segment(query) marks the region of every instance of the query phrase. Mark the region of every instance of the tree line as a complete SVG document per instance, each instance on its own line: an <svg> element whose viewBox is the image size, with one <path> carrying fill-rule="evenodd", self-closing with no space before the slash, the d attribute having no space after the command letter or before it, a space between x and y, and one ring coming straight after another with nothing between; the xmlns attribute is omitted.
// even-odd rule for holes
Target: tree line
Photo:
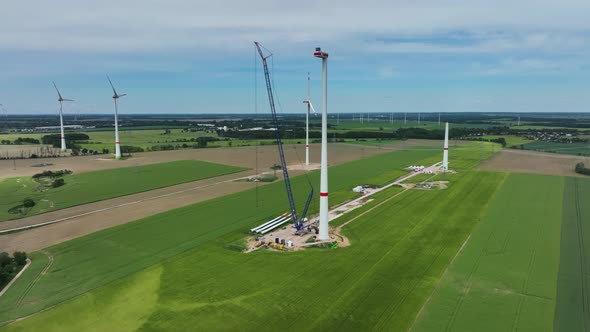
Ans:
<svg viewBox="0 0 590 332"><path fill-rule="evenodd" d="M576 164L575 168L575 172L579 174L588 175L590 175L590 168L586 168L584 163L582 162L580 162Z"/></svg>
<svg viewBox="0 0 590 332"><path fill-rule="evenodd" d="M6 252L0 252L0 290L3 289L26 264L27 260L27 254L24 252L17 252L19 251L13 253L13 256L11 256Z"/></svg>

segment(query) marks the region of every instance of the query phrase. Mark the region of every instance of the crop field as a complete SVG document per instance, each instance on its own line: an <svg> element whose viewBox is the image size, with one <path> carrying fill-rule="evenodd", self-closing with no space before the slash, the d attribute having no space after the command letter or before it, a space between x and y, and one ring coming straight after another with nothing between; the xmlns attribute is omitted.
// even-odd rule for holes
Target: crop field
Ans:
<svg viewBox="0 0 590 332"><path fill-rule="evenodd" d="M282 183L259 187L257 201L252 190L197 204L96 233L46 249L55 262L21 300L18 307L6 305L23 296L18 292L7 292L7 298L0 299L0 322L70 299L61 305L6 327L7 330L82 330L90 328L101 330L142 328L149 330L226 329L349 329L364 330L372 328L391 330L407 329L441 274L478 220L489 196L493 194L504 175L500 173L466 171L445 191L409 191L362 216L343 229L354 245L336 250L313 249L289 254L263 251L245 255L233 248L239 246L248 228L271 216L285 211ZM331 204L351 197L350 187L360 183L382 184L390 180L376 175L390 168L392 173L409 163L423 163L433 155L432 151L410 150L381 155L331 168ZM293 179L297 200L301 204L305 195L307 179L301 176ZM468 156L480 152L474 149L456 154ZM63 319L76 320L75 324L62 325ZM315 171L310 177L316 183L318 175Z"/></svg>
<svg viewBox="0 0 590 332"><path fill-rule="evenodd" d="M141 269L189 249L194 248L215 238L228 233L237 233L238 237L244 236L238 232L247 230L253 225L276 214L284 212L286 200L282 183L276 183L258 188L258 194L253 190L243 192L208 201L184 208L174 210L135 222L103 231L49 248L47 252L54 256L59 257L53 267L57 272L47 274L40 282L47 285L32 289L28 296L30 305L14 311L1 304L10 299L0 298L0 321L4 321L16 313L27 314L49 305L54 304ZM382 184L368 166L377 167L381 172L389 171L392 179L404 173L400 170L405 163L419 160L432 155L433 151L415 151L411 150L381 155L331 168L331 204L353 197L350 188L359 183L363 183L371 179L373 183ZM298 204L302 205L308 189L307 180L304 175L292 179ZM316 182L319 178L318 171L310 174L310 179ZM317 211L316 203L311 205L312 213ZM65 277L72 282L67 284L60 282ZM383 178L385 182L392 180ZM11 291L5 295L10 297Z"/></svg>
<svg viewBox="0 0 590 332"><path fill-rule="evenodd" d="M245 170L244 168L193 160L171 162L123 168L67 175L63 178L66 184L57 188L45 188L30 177L9 178L0 180L0 221L15 219L87 203L126 195L173 185L237 172ZM25 198L32 198L37 204L25 215L8 213L10 209L21 204Z"/></svg>
<svg viewBox="0 0 590 332"><path fill-rule="evenodd" d="M507 177L504 183L491 201L489 208L464 248L450 267L413 327L412 331L542 331L552 329L557 286L556 282L559 268L560 235L564 178L548 176L513 174Z"/></svg>
<svg viewBox="0 0 590 332"><path fill-rule="evenodd" d="M586 143L570 143L572 144L550 142L538 141L534 141L523 146L524 149L529 150L545 152L550 152L554 153L584 156L590 156L590 144Z"/></svg>
<svg viewBox="0 0 590 332"><path fill-rule="evenodd" d="M567 178L565 182L565 192L563 202L563 223L561 229L561 248L559 274L557 285L557 302L555 310L554 331L582 331L590 329L590 244L590 226L588 222L590 218L590 205L586 203L590 197L590 179L584 178Z"/></svg>
<svg viewBox="0 0 590 332"><path fill-rule="evenodd" d="M201 137L218 137L217 133L191 132L186 132L181 129L169 129L170 133L166 134L164 129L149 129L139 130L135 128L134 130L120 130L120 140L124 146L134 146L147 150L157 145L180 145L185 144L189 145L196 144L196 141L189 141ZM114 131L103 130L99 131L81 131L81 133L87 134L91 139L77 142L82 148L99 151L106 149L112 152L114 148ZM232 147L260 145L270 145L275 144L275 139L255 139L251 140L233 139L225 140L223 137L222 140L208 142L207 147ZM0 157L7 156L19 156L20 150L27 149L35 153L42 145L0 145ZM19 133L17 134L0 134L0 140L8 140L13 141L19 138L29 138L40 139L49 133ZM299 139L283 139L283 144L305 144L305 138ZM379 126L373 126L367 131L380 131ZM348 130L335 130L330 132L347 132ZM374 144L368 143L366 145L377 145L375 140L370 140ZM357 143L358 141L348 139L345 141ZM390 140L385 142L393 142Z"/></svg>
<svg viewBox="0 0 590 332"><path fill-rule="evenodd" d="M191 132L186 132L181 129L169 129L170 133L166 134L164 129L129 130L122 127L119 132L122 145L127 145L140 147L146 149L155 145L176 144L178 140L188 140L204 136L213 137L217 137L217 133ZM114 130L106 130L102 131L77 131L88 135L90 139L87 141L80 141L79 145L84 148L96 150L108 149L112 151L115 143L114 134ZM17 133L15 134L0 134L0 140L8 140L13 141L19 138L32 138L40 140L42 136L50 134L48 133ZM218 144L223 142L214 142Z"/></svg>

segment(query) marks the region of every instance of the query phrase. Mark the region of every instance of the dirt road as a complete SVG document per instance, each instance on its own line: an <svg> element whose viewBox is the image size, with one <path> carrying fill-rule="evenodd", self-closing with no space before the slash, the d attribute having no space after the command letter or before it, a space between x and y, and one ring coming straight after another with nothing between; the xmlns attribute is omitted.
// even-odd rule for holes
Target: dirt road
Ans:
<svg viewBox="0 0 590 332"><path fill-rule="evenodd" d="M256 173L254 169L249 171L212 178L98 202L65 209L27 218L0 223L0 229L6 229L66 218L60 222L38 228L0 236L0 251L11 252L15 250L34 251L94 232L183 206L237 192L250 188L255 184L246 182L233 182L234 179ZM147 153L142 155L144 164L179 159L198 159L235 165L255 167L255 158L251 155L255 150L251 147L230 149L207 149L205 153L190 154L190 152L203 150L175 151L184 153ZM338 164L369 156L419 145L431 145L433 141L407 141L389 145L385 148L366 147L352 144L334 144L329 147L331 164ZM259 172L269 171L267 166L263 168L261 164L274 164L276 157L276 146L259 147ZM292 146L285 145L285 150L292 164L297 163L304 150L302 146L295 146L297 153ZM78 161L78 169L90 169L93 164L95 159L83 158L66 158ZM319 149L312 149L311 161L319 160ZM106 161L107 165L118 164L114 161ZM120 162L122 163L132 161L132 159ZM301 174L299 170L292 175Z"/></svg>

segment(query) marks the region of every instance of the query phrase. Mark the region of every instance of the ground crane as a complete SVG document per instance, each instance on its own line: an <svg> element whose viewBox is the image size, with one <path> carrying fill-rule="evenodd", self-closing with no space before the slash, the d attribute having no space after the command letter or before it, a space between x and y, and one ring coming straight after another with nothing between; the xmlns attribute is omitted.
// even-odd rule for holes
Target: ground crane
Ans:
<svg viewBox="0 0 590 332"><path fill-rule="evenodd" d="M269 102L272 115L272 118L275 129L276 138L286 190L290 206L291 214L294 225L298 232L303 231L303 225L308 209L313 197L313 186L309 195L300 219L298 219L295 203L292 192L290 180L285 159L280 130L280 125L277 117L271 81L267 63L267 59L273 55L270 52L265 56L262 50L261 46L258 42L254 42L257 50L262 60Z"/></svg>

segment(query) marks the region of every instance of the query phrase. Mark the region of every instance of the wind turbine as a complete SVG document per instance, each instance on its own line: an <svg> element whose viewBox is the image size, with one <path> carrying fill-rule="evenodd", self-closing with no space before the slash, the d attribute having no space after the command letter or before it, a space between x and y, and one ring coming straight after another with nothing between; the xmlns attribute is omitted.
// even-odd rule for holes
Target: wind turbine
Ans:
<svg viewBox="0 0 590 332"><path fill-rule="evenodd" d="M310 95L310 76L308 71L307 81L308 79L308 99L303 101L303 103L307 104L306 121L306 166L310 165L309 164L309 120L310 110L313 111L315 117L317 114L311 102Z"/></svg>
<svg viewBox="0 0 590 332"><path fill-rule="evenodd" d="M118 94L115 89L109 76L107 74L107 78L112 88L114 95L111 97L114 99L114 103L115 117L114 116L115 124L115 156L116 160L121 158L121 153L119 137L118 126L118 99L121 97L126 96L126 94Z"/></svg>
<svg viewBox="0 0 590 332"><path fill-rule="evenodd" d="M63 102L66 101L74 101L70 99L66 99L62 97L55 83L56 82L52 82L55 88L58 95L58 101L60 105L60 109L59 113L60 117L60 129L61 137L60 135L61 143L61 151L66 151L66 146L64 130L63 115Z"/></svg>

